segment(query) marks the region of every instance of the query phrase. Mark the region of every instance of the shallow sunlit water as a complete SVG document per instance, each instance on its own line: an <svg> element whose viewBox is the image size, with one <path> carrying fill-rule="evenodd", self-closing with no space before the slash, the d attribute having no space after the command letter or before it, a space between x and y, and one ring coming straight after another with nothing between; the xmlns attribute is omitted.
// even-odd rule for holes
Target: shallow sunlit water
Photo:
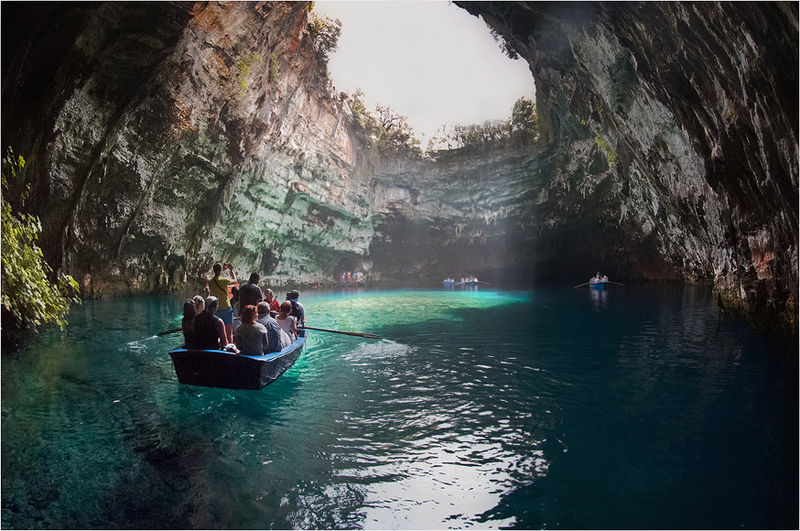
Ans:
<svg viewBox="0 0 800 531"><path fill-rule="evenodd" d="M179 335L153 337L157 332L180 326L181 297L146 297L86 302L73 310L68 331L47 330L18 348L4 348L2 359L2 527L7 528L544 528L798 528L798 371L796 346L782 344L719 312L708 289L657 285L620 287L603 294L554 286L526 292L436 290L305 292L302 296L310 326L380 334L382 341L313 331L298 362L273 384L259 391L239 391L178 385L167 351L179 344Z"/></svg>

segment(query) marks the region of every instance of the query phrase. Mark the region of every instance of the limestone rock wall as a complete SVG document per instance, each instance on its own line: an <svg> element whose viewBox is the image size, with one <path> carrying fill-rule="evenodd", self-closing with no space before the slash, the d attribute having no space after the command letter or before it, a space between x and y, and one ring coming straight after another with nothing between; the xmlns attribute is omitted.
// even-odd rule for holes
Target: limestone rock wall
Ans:
<svg viewBox="0 0 800 531"><path fill-rule="evenodd" d="M480 14L529 63L537 84L537 102L554 172L546 190L551 200L569 207L559 211L558 226L568 225L575 214L596 218L596 238L622 233L627 250L645 249L668 267L641 268L641 273L652 278L674 275L684 279L712 280L722 303L766 322L789 322L796 329L798 278L798 62L797 3L659 3L592 3L456 2L475 15Z"/></svg>
<svg viewBox="0 0 800 531"><path fill-rule="evenodd" d="M26 175L33 185L33 210L44 220L43 245L49 261L84 282L84 293L167 290L197 283L215 261L231 261L243 275L254 269L278 281L309 281L331 277L339 261L366 254L372 234L368 180L359 169L359 152L348 130L349 110L333 93L308 36L306 3L138 3L68 4L50 6L46 18L36 4L4 7L4 13L30 24L14 35L12 60L4 73L3 136L29 163Z"/></svg>

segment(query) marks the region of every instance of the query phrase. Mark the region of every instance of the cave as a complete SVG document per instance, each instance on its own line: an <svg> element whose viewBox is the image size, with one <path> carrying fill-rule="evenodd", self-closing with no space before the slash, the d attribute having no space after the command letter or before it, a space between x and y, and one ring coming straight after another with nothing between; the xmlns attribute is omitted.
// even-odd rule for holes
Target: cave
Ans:
<svg viewBox="0 0 800 531"><path fill-rule="evenodd" d="M500 145L480 150L462 149L428 158L378 150L364 136L349 100L332 90L310 26L307 3L8 3L3 5L3 139L27 160L23 179L8 183L10 200L31 189L25 209L42 220L41 247L53 269L83 280L83 295L184 290L195 286L215 261L231 262L240 270L258 270L274 284L330 284L344 270L361 268L375 285L434 282L451 275L474 274L500 285L584 280L598 269L620 280L702 282L713 287L719 304L761 325L796 332L798 287L798 12L796 3L598 3L454 2L457 7L483 19L510 51L528 62L535 83L540 140L527 146Z"/></svg>

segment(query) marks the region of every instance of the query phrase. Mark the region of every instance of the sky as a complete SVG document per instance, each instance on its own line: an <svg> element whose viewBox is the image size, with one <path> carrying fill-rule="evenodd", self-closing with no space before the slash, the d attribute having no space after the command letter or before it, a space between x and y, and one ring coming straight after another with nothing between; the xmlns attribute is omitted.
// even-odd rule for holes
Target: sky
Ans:
<svg viewBox="0 0 800 531"><path fill-rule="evenodd" d="M482 19L473 16L450 2L438 0L392 1L317 1L313 7L316 14L341 20L342 28L336 51L330 55L329 72L336 90L352 93L361 88L367 108L373 112L376 104L387 105L397 113L406 117L425 147L428 140L443 123L449 126L476 124L495 119L504 120L510 117L514 102L522 95L533 100L535 91L533 78L524 60L511 60L502 51Z"/></svg>

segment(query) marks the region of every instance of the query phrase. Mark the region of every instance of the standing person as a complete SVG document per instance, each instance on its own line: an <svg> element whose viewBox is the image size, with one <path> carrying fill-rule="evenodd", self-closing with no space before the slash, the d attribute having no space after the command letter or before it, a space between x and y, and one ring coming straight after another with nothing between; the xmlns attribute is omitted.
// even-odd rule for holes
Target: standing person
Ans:
<svg viewBox="0 0 800 531"><path fill-rule="evenodd" d="M233 318L232 329L235 337L236 330L241 324L240 314L241 315L240 309L241 307L239 301L239 289L236 285L231 288L231 294L232 296L230 300L231 307L233 311Z"/></svg>
<svg viewBox="0 0 800 531"><path fill-rule="evenodd" d="M260 280L260 275L254 271L250 276L248 282L240 286L239 291L239 300L240 308L244 308L246 306L251 305L255 306L265 298L258 284Z"/></svg>
<svg viewBox="0 0 800 531"><path fill-rule="evenodd" d="M284 331L280 325L270 314L269 303L262 301L257 305L258 317L257 322L262 324L267 331L268 346L265 353L280 351L292 342L288 335Z"/></svg>
<svg viewBox="0 0 800 531"><path fill-rule="evenodd" d="M303 305L298 301L300 295L298 290L294 290L287 293L287 301L291 303L291 315L297 319L298 326L303 326L305 322L304 311Z"/></svg>
<svg viewBox="0 0 800 531"><path fill-rule="evenodd" d="M297 337L297 325L296 327L297 320L294 316L290 315L292 308L291 302L287 301L281 303L280 310L275 320L280 326L280 327L289 337L293 342Z"/></svg>
<svg viewBox="0 0 800 531"><path fill-rule="evenodd" d="M216 263L213 267L214 275L208 282L207 287L212 295L219 301L219 308L216 315L221 318L224 325L226 339L226 343L233 343L233 312L228 295L228 285L233 284L238 282L235 273L231 264L226 264L227 268L230 272L232 278L224 277L220 276L223 268L222 264Z"/></svg>
<svg viewBox="0 0 800 531"><path fill-rule="evenodd" d="M280 308L280 302L278 302L274 295L274 293L271 289L267 288L264 293L265 295L264 301L268 303L270 311L278 312Z"/></svg>
<svg viewBox="0 0 800 531"><path fill-rule="evenodd" d="M261 324L256 321L256 307L252 305L247 305L243 307L241 316L242 324L237 328L235 336L235 344L241 353L246 354L261 355L268 349L268 337L266 328Z"/></svg>
<svg viewBox="0 0 800 531"><path fill-rule="evenodd" d="M205 301L205 310L194 318L194 334L192 342L188 347L195 349L212 350L221 350L226 346L227 341L224 324L221 318L217 316L218 304L218 299L214 296L209 296Z"/></svg>

